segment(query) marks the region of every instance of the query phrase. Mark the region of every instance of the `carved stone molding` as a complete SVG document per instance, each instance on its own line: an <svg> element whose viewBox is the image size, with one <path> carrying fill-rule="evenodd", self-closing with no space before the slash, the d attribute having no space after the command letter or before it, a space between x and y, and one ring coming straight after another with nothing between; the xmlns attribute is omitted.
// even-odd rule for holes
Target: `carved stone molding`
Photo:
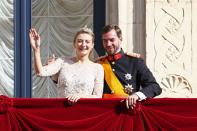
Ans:
<svg viewBox="0 0 197 131"><path fill-rule="evenodd" d="M197 1L193 0L146 0L146 54L146 60L147 64L150 69L154 74L163 90L162 94L158 97L193 97L197 96L197 84L196 80L197 74L197 63L196 58L197 54L196 52L197 48L196 44L197 38L197 34L196 25L197 18L194 14L197 10Z"/></svg>
<svg viewBox="0 0 197 131"><path fill-rule="evenodd" d="M162 78L162 79L160 83L160 85L162 89L162 95L161 93L160 97L190 97L190 95L191 95L193 91L192 92L192 88L189 82L185 77L178 74L170 74L166 76Z"/></svg>

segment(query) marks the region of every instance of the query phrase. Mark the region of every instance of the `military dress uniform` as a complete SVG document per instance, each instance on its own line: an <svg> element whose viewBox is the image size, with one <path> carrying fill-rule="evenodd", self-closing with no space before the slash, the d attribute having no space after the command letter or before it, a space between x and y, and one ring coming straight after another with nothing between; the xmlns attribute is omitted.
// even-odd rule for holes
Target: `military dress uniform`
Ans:
<svg viewBox="0 0 197 131"><path fill-rule="evenodd" d="M153 97L159 95L162 91L159 85L156 81L153 75L144 62L142 58L133 57L133 56L126 54L125 54L122 49L120 52L114 55L109 55L102 57L98 60L99 63L103 65L105 74L104 91L104 97L106 93L107 94L113 94L118 96L125 97L132 94L136 92L140 92L144 94L147 98Z"/></svg>

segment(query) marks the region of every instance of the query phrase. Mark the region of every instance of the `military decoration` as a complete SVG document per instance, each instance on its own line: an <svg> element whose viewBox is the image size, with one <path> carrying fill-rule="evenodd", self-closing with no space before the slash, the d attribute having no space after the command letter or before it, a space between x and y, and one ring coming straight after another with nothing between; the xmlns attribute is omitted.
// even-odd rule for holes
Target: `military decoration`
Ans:
<svg viewBox="0 0 197 131"><path fill-rule="evenodd" d="M127 73L125 75L125 79L127 80L131 80L132 77L131 74Z"/></svg>
<svg viewBox="0 0 197 131"><path fill-rule="evenodd" d="M129 95L131 95L133 90L133 89L132 85L128 84L126 86L125 84L124 92L128 94Z"/></svg>

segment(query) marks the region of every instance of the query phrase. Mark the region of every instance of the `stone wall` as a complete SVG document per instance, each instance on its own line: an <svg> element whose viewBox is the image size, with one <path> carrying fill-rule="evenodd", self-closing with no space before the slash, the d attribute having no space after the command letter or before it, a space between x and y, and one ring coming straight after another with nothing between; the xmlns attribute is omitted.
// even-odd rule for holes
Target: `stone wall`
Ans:
<svg viewBox="0 0 197 131"><path fill-rule="evenodd" d="M146 0L146 35L147 33L146 42L146 60L148 65L155 75L163 90L163 92L159 97L196 97L197 95L196 91L197 87L196 80L197 72L196 68L197 64L195 58L196 60L196 51L197 49L195 44L197 31L196 28L196 20L197 18L194 14L196 6L197 5L195 0L150 0Z"/></svg>
<svg viewBox="0 0 197 131"><path fill-rule="evenodd" d="M163 93L158 97L197 97L197 43L197 21L197 15L195 15L197 11L197 0L126 0L122 1L118 0L107 0L107 15L106 22L107 24L111 23L118 24L121 28L123 32L123 43L122 48L127 52L136 52L142 54L148 66L155 76L163 90Z"/></svg>

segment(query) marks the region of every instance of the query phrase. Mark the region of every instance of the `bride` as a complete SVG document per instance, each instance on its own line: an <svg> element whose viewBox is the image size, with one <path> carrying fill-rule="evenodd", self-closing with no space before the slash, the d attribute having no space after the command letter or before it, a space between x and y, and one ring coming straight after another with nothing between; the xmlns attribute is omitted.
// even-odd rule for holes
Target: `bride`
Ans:
<svg viewBox="0 0 197 131"><path fill-rule="evenodd" d="M34 53L34 60L35 70L38 76L44 77L45 76L51 76L55 74L59 73L57 88L58 92L58 97L64 97L68 98L69 105L70 104L72 104L76 102L81 98L101 98L103 93L103 89L104 73L103 68L100 64L92 62L89 58L90 53L94 47L94 34L90 28L84 27L79 30L76 34L74 38L73 45L76 51L76 56L71 58L67 57L61 57L55 60L52 64L43 66L41 61L40 52L40 37L36 30L32 27L29 32L30 43Z"/></svg>

